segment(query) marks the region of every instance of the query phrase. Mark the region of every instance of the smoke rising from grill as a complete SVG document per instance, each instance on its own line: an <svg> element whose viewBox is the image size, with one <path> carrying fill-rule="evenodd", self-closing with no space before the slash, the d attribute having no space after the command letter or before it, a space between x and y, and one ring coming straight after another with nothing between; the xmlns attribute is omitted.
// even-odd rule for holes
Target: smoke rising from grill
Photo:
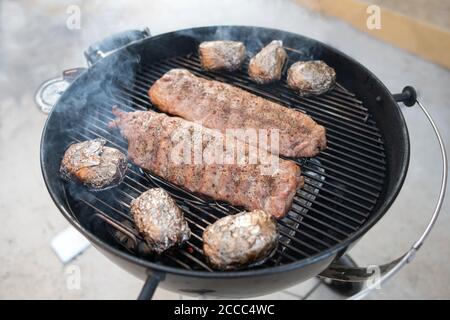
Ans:
<svg viewBox="0 0 450 320"><path fill-rule="evenodd" d="M131 106L133 99L125 94L133 91L136 75L141 63L151 65L157 58L147 52L155 53L159 50L148 50L150 46L132 46L120 50L102 59L88 70L74 83L62 97L53 111L59 122L52 121L50 131L63 133L61 139L47 139L45 154L53 154L51 172L59 172L59 165L65 151L71 143L99 137L96 133L92 131L92 127L96 126L100 128L101 135L115 143L107 142L108 146L115 147L127 154L127 145L118 130L106 130L107 123L114 118L110 111L112 106L116 105L124 111L134 111L138 105ZM235 40L244 42L247 48L247 59L255 54L268 43L275 39L283 41L284 47L295 48L296 52L290 52L290 57L294 57L295 61L289 61L288 65L300 59L310 60L317 52L316 46L306 40L301 43L294 42L283 33L262 32L253 28L234 28L219 27L205 29L206 35L202 32L187 30L178 33L178 37L183 36L183 38L176 38L167 44L158 44L162 50L173 50L180 56L179 48L195 51L200 42L208 40ZM93 219L93 208L103 208L105 203L110 203L115 196L114 190L91 193L84 186L70 182L65 182L64 190L72 202L69 207L77 207L77 218L83 220L83 226L94 224L93 229L99 223L98 219ZM137 196L136 190L131 190L126 179L118 188ZM110 38L106 46L114 47L114 39ZM118 221L124 221L122 216L113 216ZM128 208L123 206L122 211L127 212ZM145 103L138 102L145 109ZM162 56L167 56L167 52L162 52ZM145 181L142 185L148 185L149 181ZM147 101L147 97L139 98Z"/></svg>
<svg viewBox="0 0 450 320"><path fill-rule="evenodd" d="M100 137L92 130L94 126L105 129L107 123L114 117L105 110L111 110L112 105L118 104L124 109L130 108L131 101L120 100L120 96L123 96L124 89L133 87L137 67L141 59L140 54L127 49L123 49L102 59L82 74L72 85L68 91L62 96L52 111L59 120L51 129L61 131L66 140L57 139L45 145L46 153L53 153L57 159L57 166L61 161L64 153L71 143L98 138ZM68 192L72 198L80 201L80 215L87 217L92 213L92 209L81 204L87 202L98 206L98 201L97 197L108 194L108 191L95 192L95 195L87 191L85 186L71 182L65 182ZM126 154L126 144L114 144L110 141L123 141L117 131L101 131L103 136L109 140L107 146L116 148ZM103 43L103 47L112 47L117 46L117 39L109 38ZM84 82L90 85L85 85L77 82Z"/></svg>
<svg viewBox="0 0 450 320"><path fill-rule="evenodd" d="M240 29L218 26L213 31L209 30L207 36L200 39L198 33L189 29L181 31L180 33L186 36L191 37L198 42L214 40L229 40L240 41L245 44L247 52L247 58L251 58L265 46L273 40L281 40L285 48L289 50L293 59L290 63L291 64L299 60L311 60L320 55L322 49L315 41L311 40L305 39L300 43L297 41L293 42L288 32L278 32L274 33L270 31L262 33L258 28L250 28Z"/></svg>

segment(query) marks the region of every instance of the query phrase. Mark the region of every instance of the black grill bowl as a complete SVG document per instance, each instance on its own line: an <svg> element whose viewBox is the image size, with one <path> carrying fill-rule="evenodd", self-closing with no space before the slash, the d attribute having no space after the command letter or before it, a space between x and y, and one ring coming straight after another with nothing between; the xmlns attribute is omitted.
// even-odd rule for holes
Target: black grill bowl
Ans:
<svg viewBox="0 0 450 320"><path fill-rule="evenodd" d="M160 35L130 44L101 60L76 79L60 99L50 114L43 131L41 143L41 166L46 185L53 200L64 216L100 250L110 259L128 271L143 279L156 273L162 287L184 294L207 294L212 296L237 298L263 295L289 287L315 276L327 268L333 260L341 256L384 215L396 197L406 176L409 160L409 138L404 118L391 94L376 76L350 57L322 43L288 32L264 28L237 26L221 26L190 29ZM107 123L112 119L111 108L114 104L126 111L153 109L145 93L157 78L173 67L184 67L201 76L231 83L251 92L306 113L327 128L328 149L313 159L291 159L302 165L307 186L296 195L293 207L288 216L279 222L281 232L280 245L274 256L263 264L232 272L218 272L210 269L203 258L201 237L203 228L219 218L240 210L225 203L215 203L192 194L130 164L127 176L119 187L100 192L90 192L77 185L62 181L59 175L59 164L69 143L99 137L107 139L110 145L126 151L127 145L117 132L107 129ZM287 88L285 81L273 85L259 86L248 80L245 70L234 73L214 73L202 71L198 64L197 47L199 42L214 39L229 39L243 41L246 45L250 56L271 40L281 39L289 53L289 65L299 60L322 59L337 71L338 87L321 97L301 98ZM156 186L163 187L171 193L182 208L193 232L189 243L158 256L148 253L128 213L129 202L147 189Z"/></svg>

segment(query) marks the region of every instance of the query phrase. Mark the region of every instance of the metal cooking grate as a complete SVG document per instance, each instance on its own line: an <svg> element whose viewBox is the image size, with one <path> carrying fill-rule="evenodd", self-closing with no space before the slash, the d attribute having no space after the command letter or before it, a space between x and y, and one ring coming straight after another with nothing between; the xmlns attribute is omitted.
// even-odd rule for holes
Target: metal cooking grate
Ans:
<svg viewBox="0 0 450 320"><path fill-rule="evenodd" d="M121 137L107 129L108 122L114 119L110 108L114 104L127 111L154 109L147 96L148 88L170 68L185 68L200 76L233 84L261 96L306 113L327 129L328 148L313 159L292 159L301 165L305 181L305 187L297 192L291 210L285 218L279 221L280 233L280 244L275 254L262 264L251 268L260 268L289 263L314 255L346 239L366 221L376 203L383 186L386 168L384 149L380 133L366 107L350 92L338 84L330 93L317 97L300 97L288 88L285 82L262 86L252 83L245 72L225 73L206 72L200 68L198 57L194 54L156 62L151 65L142 65L138 71L133 88L123 87L121 92L86 115L86 124L71 136L74 141L103 137L110 144L126 153L128 145ZM85 197L70 198L70 188L66 188L72 206L82 206L90 212L92 224L106 224L112 238L118 245L132 253L150 261L187 269L212 271L205 262L202 251L202 233L205 227L219 218L240 210L228 204L205 200L131 164L123 184L110 190L96 193L85 192ZM162 187L171 193L184 212L192 232L192 238L180 248L174 248L160 256L152 255L142 238L135 229L133 221L129 214L129 203L148 188L156 186ZM295 58L296 52L287 48L292 62Z"/></svg>

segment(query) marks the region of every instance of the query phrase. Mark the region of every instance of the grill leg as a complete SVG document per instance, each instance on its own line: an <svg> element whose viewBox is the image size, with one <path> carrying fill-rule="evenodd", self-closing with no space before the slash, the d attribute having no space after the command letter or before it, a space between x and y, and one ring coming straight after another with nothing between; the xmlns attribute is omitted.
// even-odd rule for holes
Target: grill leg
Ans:
<svg viewBox="0 0 450 320"><path fill-rule="evenodd" d="M142 289L137 299L140 300L151 300L158 285L160 281L164 279L164 274L154 273L150 275L149 275L146 280Z"/></svg>
<svg viewBox="0 0 450 320"><path fill-rule="evenodd" d="M362 290L364 282L354 282L340 281L334 280L327 278L321 278L322 282L326 285L331 289L335 291L344 296L349 297L357 293ZM352 268L359 267L354 260L348 255L343 255L338 261L339 264L345 267L354 267Z"/></svg>

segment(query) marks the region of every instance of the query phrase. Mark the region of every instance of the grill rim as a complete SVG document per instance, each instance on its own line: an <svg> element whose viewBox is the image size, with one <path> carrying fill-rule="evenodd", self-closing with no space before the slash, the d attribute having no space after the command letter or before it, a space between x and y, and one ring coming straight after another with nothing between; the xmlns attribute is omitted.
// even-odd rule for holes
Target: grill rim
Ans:
<svg viewBox="0 0 450 320"><path fill-rule="evenodd" d="M380 79L362 64L346 54L332 47L317 40L298 34L278 29L237 25L221 25L183 29L161 34L137 41L112 53L92 66L77 78L62 95L48 116L42 132L40 146L40 157L41 169L46 187L53 201L60 211L70 223L96 246L126 260L145 268L183 276L203 278L244 278L250 276L264 276L298 269L338 254L354 244L377 222L381 219L390 207L402 188L408 170L410 158L410 141L405 119L393 96ZM380 88L389 101L383 101L394 108L394 113L401 126L402 137L405 143L398 160L401 164L399 172L399 178L391 186L379 207L373 210L370 218L357 230L349 237L337 244L310 257L286 264L254 270L230 271L212 271L188 270L151 262L115 248L102 240L81 225L75 218L71 208L63 203L58 199L57 194L50 182L51 180L46 169L45 156L46 137L49 131L49 124L53 114L61 102L70 95L72 90L85 80L88 74L101 67L102 61L106 62L120 54L124 49L145 44L145 42L158 41L159 39L181 34L206 32L215 29L255 29L259 32L276 32L295 37L300 37L317 44L336 55L340 56L355 65L361 72L365 72ZM391 178L387 175L386 180Z"/></svg>

